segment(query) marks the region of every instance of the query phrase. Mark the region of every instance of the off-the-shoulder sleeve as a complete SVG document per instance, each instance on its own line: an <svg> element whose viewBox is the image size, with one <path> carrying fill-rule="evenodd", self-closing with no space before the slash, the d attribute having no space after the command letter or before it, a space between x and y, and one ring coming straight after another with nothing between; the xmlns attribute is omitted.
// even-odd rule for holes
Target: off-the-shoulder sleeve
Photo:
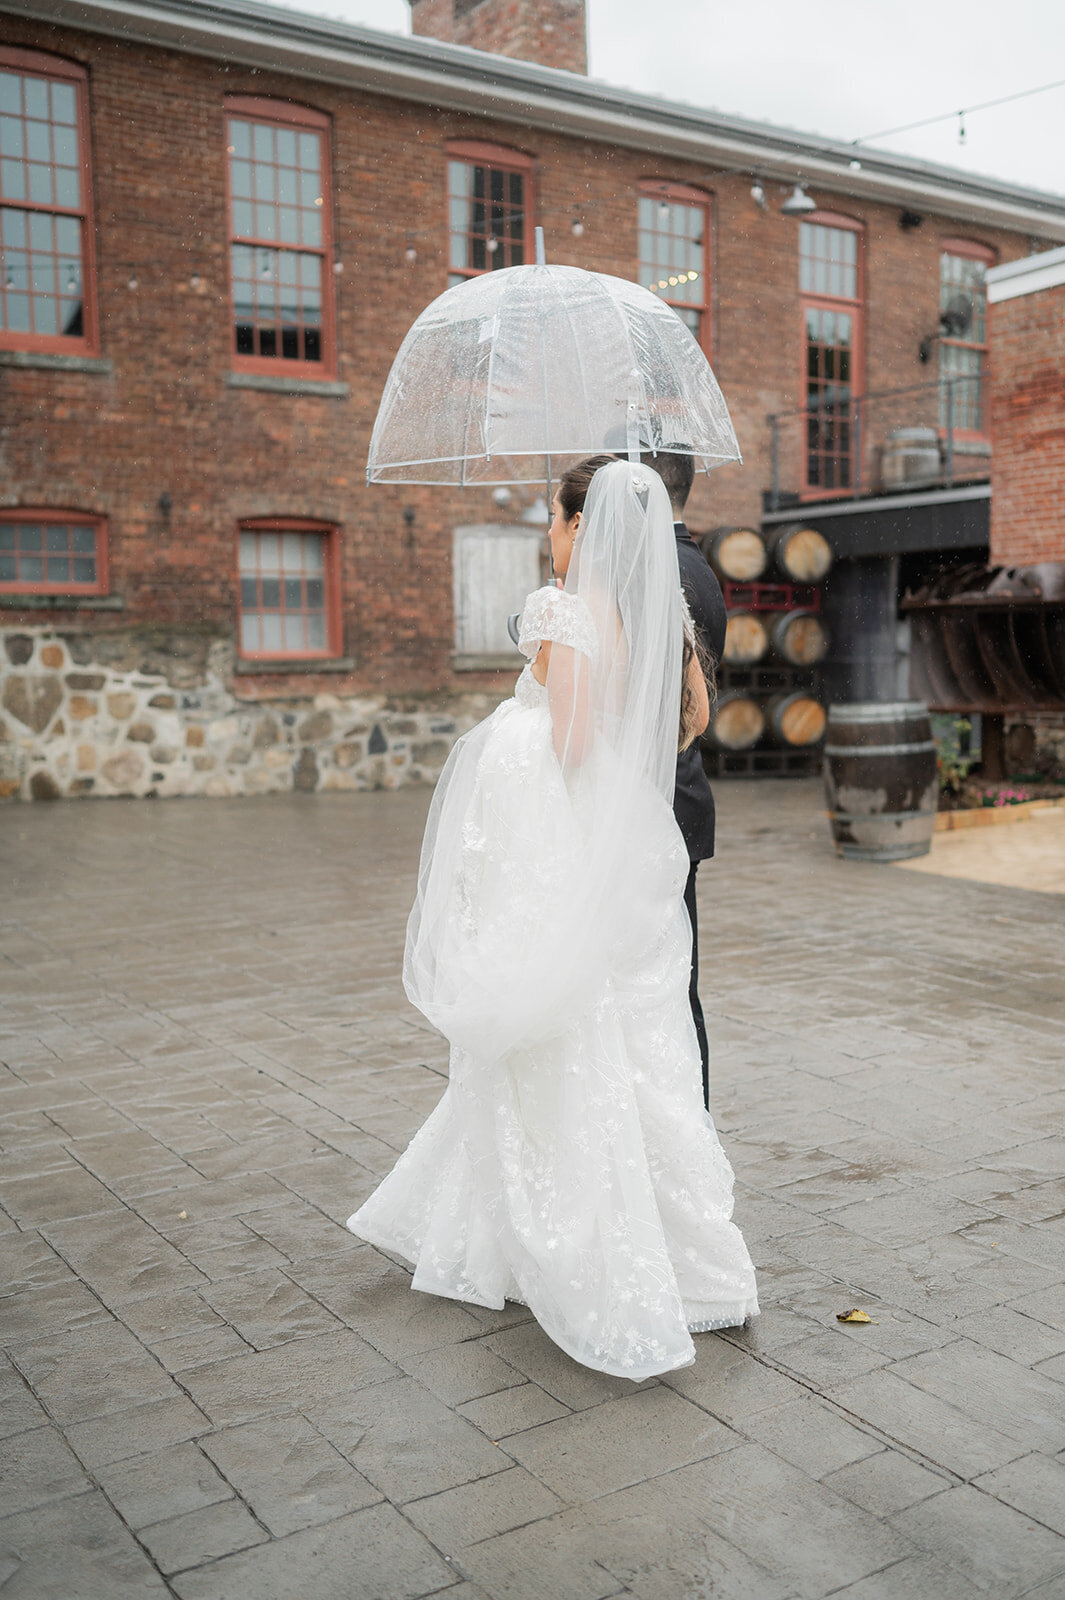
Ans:
<svg viewBox="0 0 1065 1600"><path fill-rule="evenodd" d="M519 628L519 649L530 659L535 658L543 640L555 641L580 651L594 662L598 654L598 641L593 618L583 598L551 586L545 586L531 594L526 601Z"/></svg>

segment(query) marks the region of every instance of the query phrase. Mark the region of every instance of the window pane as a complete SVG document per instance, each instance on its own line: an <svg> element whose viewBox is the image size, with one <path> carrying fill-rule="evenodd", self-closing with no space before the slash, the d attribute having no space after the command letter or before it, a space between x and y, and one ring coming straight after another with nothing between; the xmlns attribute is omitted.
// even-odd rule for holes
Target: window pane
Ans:
<svg viewBox="0 0 1065 1600"><path fill-rule="evenodd" d="M281 590L280 581L275 577L268 577L264 576L261 580L260 586L261 604L264 610L277 610L280 606Z"/></svg>
<svg viewBox="0 0 1065 1600"><path fill-rule="evenodd" d="M32 163L27 166L28 178L28 198L35 203L45 205L53 203L54 197L53 167L40 163Z"/></svg>
<svg viewBox="0 0 1065 1600"><path fill-rule="evenodd" d="M47 581L54 583L64 583L69 582L70 574L70 564L68 555L53 555L48 558L46 563L47 575Z"/></svg>
<svg viewBox="0 0 1065 1600"><path fill-rule="evenodd" d="M250 653L257 652L260 648L260 639L259 616L245 612L241 618L241 647L243 651Z"/></svg>
<svg viewBox="0 0 1065 1600"><path fill-rule="evenodd" d="M246 611L253 610L257 603L258 592L256 579L244 576L241 580L241 606Z"/></svg>
<svg viewBox="0 0 1065 1600"><path fill-rule="evenodd" d="M24 555L19 559L19 576L22 581L29 583L39 583L43 581L43 559L37 555L33 557Z"/></svg>
<svg viewBox="0 0 1065 1600"><path fill-rule="evenodd" d="M299 651L305 648L304 641L304 619L300 613L293 615L287 615L282 619L283 629L282 635L284 643L283 648L287 651Z"/></svg>
<svg viewBox="0 0 1065 1600"><path fill-rule="evenodd" d="M96 584L96 564L94 559L77 557L72 560L73 581L77 583Z"/></svg>
<svg viewBox="0 0 1065 1600"><path fill-rule="evenodd" d="M260 649L266 652L275 652L282 649L282 618L276 613L264 613L260 619L260 626L261 640Z"/></svg>
<svg viewBox="0 0 1065 1600"><path fill-rule="evenodd" d="M15 547L15 527L9 524L0 524L0 551L13 551Z"/></svg>
<svg viewBox="0 0 1065 1600"><path fill-rule="evenodd" d="M66 525L50 524L45 527L45 549L51 552L66 551L68 547L68 531Z"/></svg>
<svg viewBox="0 0 1065 1600"><path fill-rule="evenodd" d="M0 553L0 582L14 582L16 578L16 564L14 555Z"/></svg>
<svg viewBox="0 0 1065 1600"><path fill-rule="evenodd" d="M327 647L326 627L324 615L319 614L312 614L307 617L307 648L324 651Z"/></svg>
<svg viewBox="0 0 1065 1600"><path fill-rule="evenodd" d="M53 81L51 85L51 108L52 120L59 124L74 124L76 120L76 100L75 91L72 85Z"/></svg>
<svg viewBox="0 0 1065 1600"><path fill-rule="evenodd" d="M283 128L276 131L276 159L281 165L292 167L296 165L297 156L296 141L296 135L293 129Z"/></svg>
<svg viewBox="0 0 1065 1600"><path fill-rule="evenodd" d="M229 140L232 154L239 158L248 158L251 153L251 140L250 125L243 120L232 118L229 123Z"/></svg>
<svg viewBox="0 0 1065 1600"><path fill-rule="evenodd" d="M24 77L23 85L25 113L27 117L45 119L49 118L48 80L35 77Z"/></svg>
<svg viewBox="0 0 1065 1600"><path fill-rule="evenodd" d="M24 164L19 160L1 159L0 164L0 192L6 200L24 200L26 196L26 173Z"/></svg>
<svg viewBox="0 0 1065 1600"><path fill-rule="evenodd" d="M255 122L252 126L252 150L256 162L272 162L274 158L274 130L270 125Z"/></svg>
<svg viewBox="0 0 1065 1600"><path fill-rule="evenodd" d="M21 114L22 108L21 85L21 79L17 74L5 71L0 73L0 111Z"/></svg>
<svg viewBox="0 0 1065 1600"><path fill-rule="evenodd" d="M300 572L303 566L302 553L303 537L297 533L287 533L282 536L282 568L288 572Z"/></svg>
<svg viewBox="0 0 1065 1600"><path fill-rule="evenodd" d="M278 571L279 547L278 535L273 533L264 533L257 536L252 534L253 538L257 537L259 545L259 565L262 570L273 572Z"/></svg>

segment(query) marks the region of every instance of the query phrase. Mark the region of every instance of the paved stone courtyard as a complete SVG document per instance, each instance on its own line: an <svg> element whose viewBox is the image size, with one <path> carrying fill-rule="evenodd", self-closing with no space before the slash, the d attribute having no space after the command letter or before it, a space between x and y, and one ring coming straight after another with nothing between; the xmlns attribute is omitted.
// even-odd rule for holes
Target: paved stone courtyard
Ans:
<svg viewBox="0 0 1065 1600"><path fill-rule="evenodd" d="M517 1307L495 1314L411 1294L403 1270L344 1232L341 1222L388 1168L442 1091L446 1052L405 1003L397 975L427 791L216 802L89 802L5 809L0 816L0 954L7 1005L2 1026L3 1488L0 1577L4 1600L410 1600L444 1593L452 1600L822 1600L955 1600L1065 1597L1064 897L834 860L815 783L720 784L721 855L702 875L703 983L713 1030L715 1113L739 1178L737 1214L759 1267L764 1315L750 1330L698 1337L696 1366L637 1387L573 1366ZM863 1327L836 1321L854 1305L874 1319Z"/></svg>

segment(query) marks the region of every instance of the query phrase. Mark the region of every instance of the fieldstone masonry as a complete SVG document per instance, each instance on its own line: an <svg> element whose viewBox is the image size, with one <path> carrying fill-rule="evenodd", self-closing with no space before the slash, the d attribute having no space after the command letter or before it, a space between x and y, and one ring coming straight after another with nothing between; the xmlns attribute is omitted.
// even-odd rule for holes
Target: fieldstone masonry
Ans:
<svg viewBox="0 0 1065 1600"><path fill-rule="evenodd" d="M93 635L42 628L0 629L0 798L38 800L87 796L236 796L293 791L394 789L409 783L434 782L456 739L491 710L500 697L484 692L413 699L323 693L278 700L242 700L234 690L234 655L231 640L209 635L158 635L141 629Z"/></svg>

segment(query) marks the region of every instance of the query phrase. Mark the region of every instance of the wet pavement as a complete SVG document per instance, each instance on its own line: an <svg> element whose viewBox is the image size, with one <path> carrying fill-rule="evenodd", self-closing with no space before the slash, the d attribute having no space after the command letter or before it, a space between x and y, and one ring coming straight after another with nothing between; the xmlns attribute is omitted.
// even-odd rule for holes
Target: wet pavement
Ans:
<svg viewBox="0 0 1065 1600"><path fill-rule="evenodd" d="M759 1269L763 1316L748 1330L698 1336L695 1366L637 1387L575 1367L517 1306L498 1314L411 1294L405 1271L343 1231L342 1221L388 1169L443 1090L446 1050L405 1003L397 974L428 792L229 801L93 802L6 808L0 815L0 955L5 1004L0 1036L3 1489L0 1583L6 1600L414 1600L444 1593L452 1600L734 1600L955 1600L1065 1597L1065 998L1062 896L834 859L815 783L720 784L720 858L700 873L704 997L712 1027L715 1116L738 1175L737 1214ZM858 1306L870 1324L836 1321Z"/></svg>

